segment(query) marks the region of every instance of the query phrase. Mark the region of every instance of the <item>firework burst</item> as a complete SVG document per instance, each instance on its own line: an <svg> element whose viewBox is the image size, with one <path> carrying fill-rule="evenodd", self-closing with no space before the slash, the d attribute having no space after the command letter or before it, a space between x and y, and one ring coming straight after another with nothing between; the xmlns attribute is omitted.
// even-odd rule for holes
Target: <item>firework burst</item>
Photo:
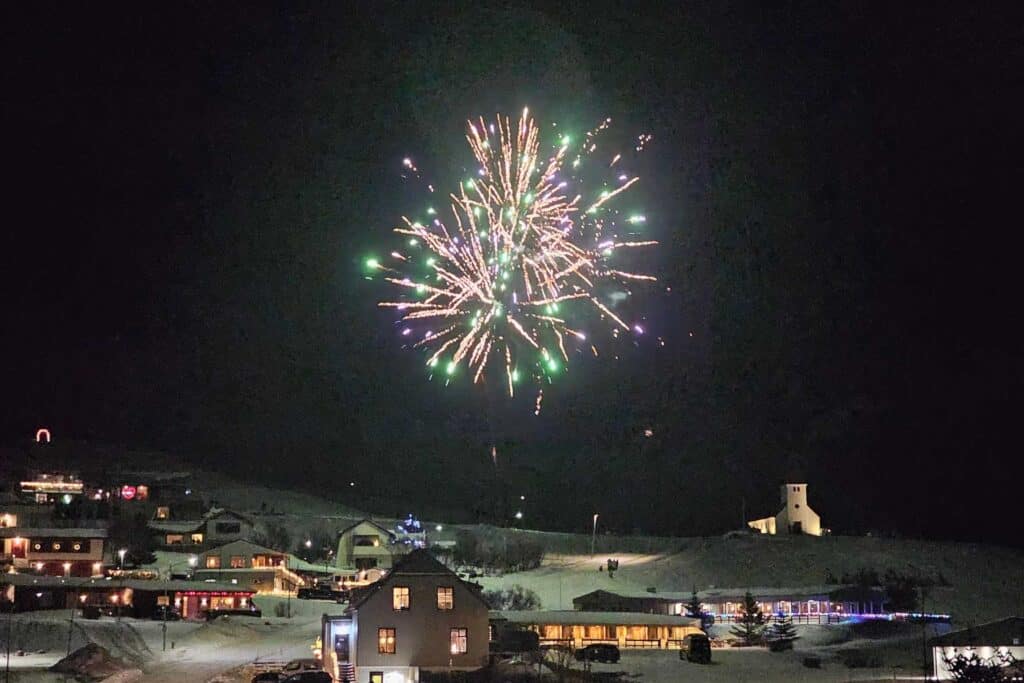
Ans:
<svg viewBox="0 0 1024 683"><path fill-rule="evenodd" d="M449 381L464 365L475 384L486 380L492 371L511 396L521 381L551 382L569 360L570 350L599 353L584 324L607 321L614 333L644 334L641 325L628 322L611 307L624 295L620 290L602 302L604 286L610 283L620 287L656 279L649 275L621 270L614 265L617 251L657 244L634 236L643 215L626 216L627 231L620 237L619 213L607 205L639 180L616 169L621 154L606 160L614 183L588 199L576 179L576 170L597 149L596 136L610 124L610 118L584 136L576 148L568 136L562 136L547 158L541 156L540 129L525 109L516 126L509 118L498 116L493 123L468 122L467 140L479 167L476 176L462 183L457 193L450 194L450 219L429 208L422 222L403 217L404 225L394 229L406 241L402 251L392 251L388 263L369 258L366 266L400 289L402 295L378 305L399 310L402 335L412 337L411 346L427 350L426 363L432 372L442 372ZM407 158L402 164L419 179L419 169ZM641 136L636 146L638 151L650 136Z"/></svg>

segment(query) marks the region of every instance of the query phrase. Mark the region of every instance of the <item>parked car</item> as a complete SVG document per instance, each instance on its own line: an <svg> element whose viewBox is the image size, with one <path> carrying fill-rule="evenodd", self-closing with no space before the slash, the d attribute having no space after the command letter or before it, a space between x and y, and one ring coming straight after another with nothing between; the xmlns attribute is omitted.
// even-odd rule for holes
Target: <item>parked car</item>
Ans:
<svg viewBox="0 0 1024 683"><path fill-rule="evenodd" d="M705 664L711 663L711 645L710 640L707 635L702 633L687 635L682 642L679 654L680 659L690 662Z"/></svg>
<svg viewBox="0 0 1024 683"><path fill-rule="evenodd" d="M264 672L261 672L252 677L251 683L277 683L282 679L282 674L277 671L268 671Z"/></svg>
<svg viewBox="0 0 1024 683"><path fill-rule="evenodd" d="M330 600L335 600L336 598L334 593L331 589L323 587L304 587L298 589L296 596L299 599Z"/></svg>
<svg viewBox="0 0 1024 683"><path fill-rule="evenodd" d="M333 678L326 672L321 670L319 671L303 671L293 674L281 679L281 683L333 683Z"/></svg>
<svg viewBox="0 0 1024 683"><path fill-rule="evenodd" d="M591 644L575 651L575 657L577 661L593 661L609 663L617 663L620 658L620 653L619 649L616 645L606 644Z"/></svg>
<svg viewBox="0 0 1024 683"><path fill-rule="evenodd" d="M281 670L284 674L290 674L301 671L318 671L322 669L320 662L312 658L304 658L302 659L295 659L288 662Z"/></svg>
<svg viewBox="0 0 1024 683"><path fill-rule="evenodd" d="M182 617L178 610L164 605L158 605L150 618L153 620L164 621L180 621Z"/></svg>

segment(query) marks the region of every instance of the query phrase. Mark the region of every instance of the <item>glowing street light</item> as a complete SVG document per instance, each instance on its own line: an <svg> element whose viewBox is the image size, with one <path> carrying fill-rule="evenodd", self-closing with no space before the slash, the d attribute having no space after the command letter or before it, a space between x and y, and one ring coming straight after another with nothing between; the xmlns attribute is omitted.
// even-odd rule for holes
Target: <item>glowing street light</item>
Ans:
<svg viewBox="0 0 1024 683"><path fill-rule="evenodd" d="M515 517L517 520L521 520L523 518L523 514L522 511L518 511L515 513Z"/></svg>
<svg viewBox="0 0 1024 683"><path fill-rule="evenodd" d="M125 556L127 552L127 548L122 548L117 551L119 558L119 568L123 570L123 565Z"/></svg>
<svg viewBox="0 0 1024 683"><path fill-rule="evenodd" d="M592 540L591 553L592 557L595 553L596 535L597 521L598 523L599 513L594 513L593 517Z"/></svg>

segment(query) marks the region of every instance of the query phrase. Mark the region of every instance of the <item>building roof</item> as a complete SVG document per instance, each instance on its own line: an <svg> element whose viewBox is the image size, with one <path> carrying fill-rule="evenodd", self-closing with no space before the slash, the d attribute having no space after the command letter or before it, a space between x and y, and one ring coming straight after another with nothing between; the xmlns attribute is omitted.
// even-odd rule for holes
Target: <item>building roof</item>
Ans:
<svg viewBox="0 0 1024 683"><path fill-rule="evenodd" d="M251 555L260 554L286 556L288 553L271 549L243 539L239 539L210 549L203 552L198 557L203 558L214 555L220 556L226 552L230 553Z"/></svg>
<svg viewBox="0 0 1024 683"><path fill-rule="evenodd" d="M253 520L247 516L226 508L211 508L204 516L205 520L211 520L226 516L234 517L251 525L254 524Z"/></svg>
<svg viewBox="0 0 1024 683"><path fill-rule="evenodd" d="M970 628L952 632L930 639L929 644L933 646L988 646L997 647L1019 645L1024 644L1024 617L1009 617Z"/></svg>
<svg viewBox="0 0 1024 683"><path fill-rule="evenodd" d="M147 524L148 528L154 531L169 533L190 533L199 531L208 521L217 519L226 516L230 516L252 525L253 521L249 517L225 508L212 508L199 519L185 520L149 520Z"/></svg>
<svg viewBox="0 0 1024 683"><path fill-rule="evenodd" d="M171 533L189 533L196 532L203 527L206 521L204 518L197 520L151 520L147 522L147 526L150 530Z"/></svg>
<svg viewBox="0 0 1024 683"><path fill-rule="evenodd" d="M108 534L106 528L82 528L76 527L64 528L18 527L0 527L0 538L12 538L17 537L32 538L45 537L68 538L106 538Z"/></svg>
<svg viewBox="0 0 1024 683"><path fill-rule="evenodd" d="M160 580L105 578L88 578L45 576L16 573L0 573L0 584L19 586L36 586L49 588L64 587L71 589L100 588L130 588L135 591L157 591L182 592L186 591L207 592L227 592L253 594L253 590L228 583L180 580Z"/></svg>
<svg viewBox="0 0 1024 683"><path fill-rule="evenodd" d="M464 581L430 554L426 549L416 549L397 560L386 576L360 591L352 600L349 609L356 610L384 588L391 584L393 578L407 576L444 576L465 586L470 593L486 606L487 604L474 586Z"/></svg>
<svg viewBox="0 0 1024 683"><path fill-rule="evenodd" d="M573 610L555 610L551 611L490 611L491 619L502 619L512 623L526 625L602 625L613 626L617 625L662 626L700 626L700 620L695 618L673 615L637 613L633 612L596 612Z"/></svg>
<svg viewBox="0 0 1024 683"><path fill-rule="evenodd" d="M393 538L396 536L394 532L367 518L365 518L348 526L337 532L337 537L341 536L358 526L365 523L373 526Z"/></svg>

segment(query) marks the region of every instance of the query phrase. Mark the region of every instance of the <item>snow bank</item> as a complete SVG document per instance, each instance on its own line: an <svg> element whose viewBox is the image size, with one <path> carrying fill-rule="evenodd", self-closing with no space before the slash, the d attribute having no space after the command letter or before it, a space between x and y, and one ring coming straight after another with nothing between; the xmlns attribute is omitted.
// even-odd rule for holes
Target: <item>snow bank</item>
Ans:
<svg viewBox="0 0 1024 683"><path fill-rule="evenodd" d="M78 678L98 681L103 680L128 668L124 662L113 656L104 648L94 643L89 643L57 662L50 670L57 672L71 674Z"/></svg>

